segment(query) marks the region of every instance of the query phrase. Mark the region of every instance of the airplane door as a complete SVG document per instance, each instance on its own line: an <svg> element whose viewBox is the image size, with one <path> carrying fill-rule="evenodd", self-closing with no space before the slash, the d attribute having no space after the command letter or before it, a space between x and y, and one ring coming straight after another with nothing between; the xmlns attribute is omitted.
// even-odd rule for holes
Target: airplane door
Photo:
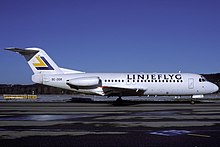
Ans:
<svg viewBox="0 0 220 147"><path fill-rule="evenodd" d="M188 87L189 89L193 89L194 87L194 79L193 78L189 78L188 81Z"/></svg>

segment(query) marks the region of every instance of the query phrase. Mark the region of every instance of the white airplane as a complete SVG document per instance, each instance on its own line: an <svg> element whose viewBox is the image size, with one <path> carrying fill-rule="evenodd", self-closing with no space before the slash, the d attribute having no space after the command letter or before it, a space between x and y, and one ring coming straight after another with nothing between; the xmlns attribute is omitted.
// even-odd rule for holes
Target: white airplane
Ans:
<svg viewBox="0 0 220 147"><path fill-rule="evenodd" d="M202 76L198 74L188 73L87 73L79 71L62 68L58 67L53 60L49 57L45 51L39 48L27 48L23 49L17 48L6 48L5 50L16 52L24 56L28 63L34 73L32 76L32 81L36 83L60 88L74 91L86 94L89 94L105 96L118 96L117 100L121 100L121 96L141 96L145 95L150 96L191 96L191 98L203 98L204 94L209 94L218 91L218 86L208 81Z"/></svg>

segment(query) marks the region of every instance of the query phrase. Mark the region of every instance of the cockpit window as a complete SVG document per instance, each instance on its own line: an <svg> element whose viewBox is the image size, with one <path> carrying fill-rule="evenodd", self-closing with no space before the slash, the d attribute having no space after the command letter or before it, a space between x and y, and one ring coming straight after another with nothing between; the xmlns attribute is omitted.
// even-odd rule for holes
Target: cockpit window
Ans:
<svg viewBox="0 0 220 147"><path fill-rule="evenodd" d="M207 81L205 77L201 76L199 79L199 82L203 82Z"/></svg>

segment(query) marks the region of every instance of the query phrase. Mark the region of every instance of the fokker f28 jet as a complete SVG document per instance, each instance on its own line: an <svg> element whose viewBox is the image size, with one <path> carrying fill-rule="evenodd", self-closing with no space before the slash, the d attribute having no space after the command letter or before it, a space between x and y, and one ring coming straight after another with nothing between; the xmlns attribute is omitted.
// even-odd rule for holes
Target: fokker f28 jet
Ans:
<svg viewBox="0 0 220 147"><path fill-rule="evenodd" d="M17 48L6 48L6 50L16 52L24 56L28 63L34 73L32 76L32 81L36 83L60 88L74 91L86 94L91 94L105 96L117 96L120 101L122 96L141 96L145 95L149 96L153 95L164 96L191 96L191 98L202 98L205 94L209 94L218 91L218 86L208 81L202 76L198 74L188 73L87 73L79 71L62 68L57 66L53 60L49 57L45 51L39 48L27 48L23 49Z"/></svg>

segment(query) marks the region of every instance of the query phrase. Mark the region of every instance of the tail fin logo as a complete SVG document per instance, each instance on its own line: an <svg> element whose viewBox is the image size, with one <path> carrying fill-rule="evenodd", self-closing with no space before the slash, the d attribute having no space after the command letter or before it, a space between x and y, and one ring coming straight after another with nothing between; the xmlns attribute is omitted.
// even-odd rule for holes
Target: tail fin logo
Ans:
<svg viewBox="0 0 220 147"><path fill-rule="evenodd" d="M44 57L40 56L36 56L35 59L38 61L34 63L33 62L34 67L38 70L54 70L54 69Z"/></svg>

